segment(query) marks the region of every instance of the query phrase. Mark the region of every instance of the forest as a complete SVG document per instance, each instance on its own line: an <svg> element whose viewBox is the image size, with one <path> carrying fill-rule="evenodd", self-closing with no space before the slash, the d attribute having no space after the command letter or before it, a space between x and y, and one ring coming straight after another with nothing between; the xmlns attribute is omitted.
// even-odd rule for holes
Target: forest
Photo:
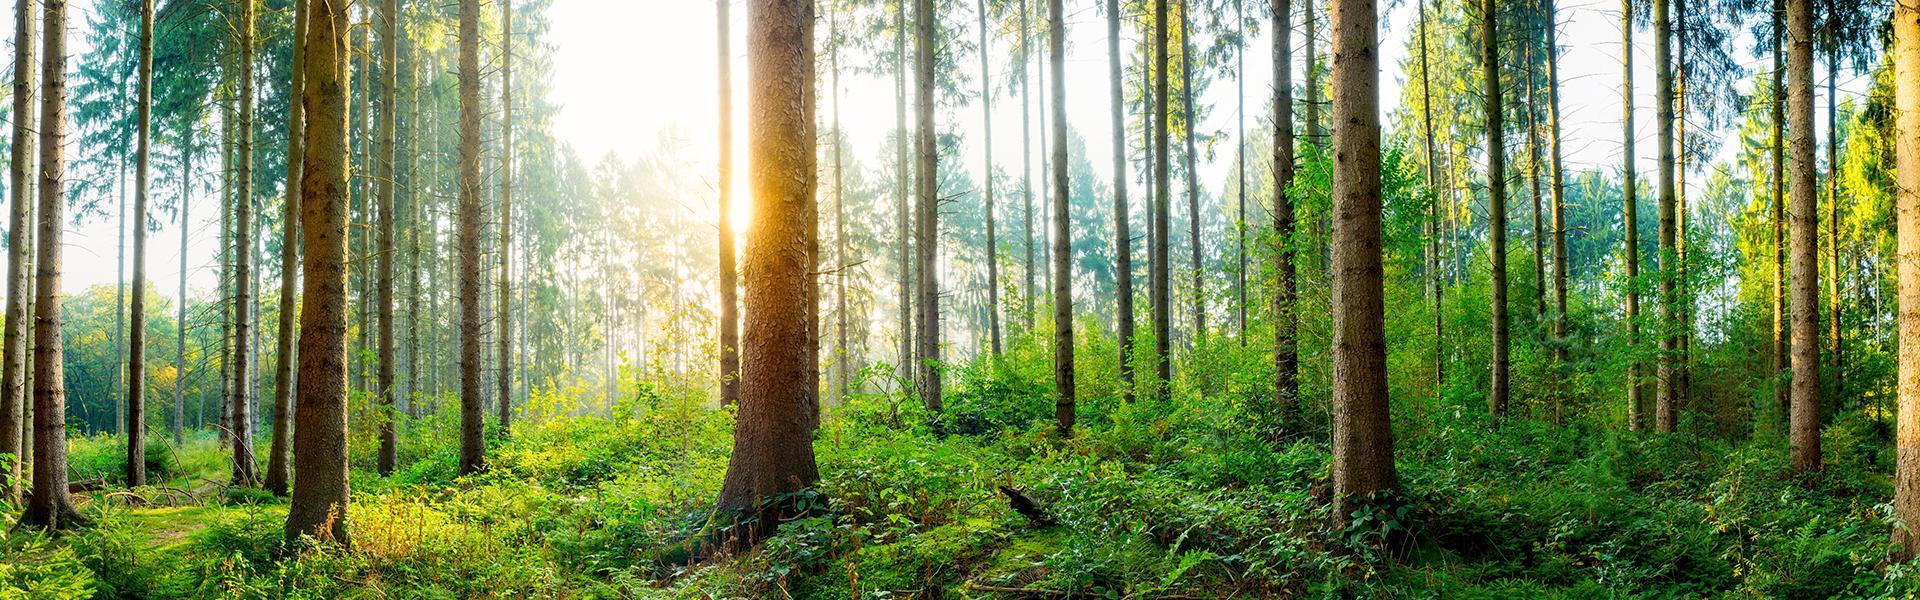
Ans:
<svg viewBox="0 0 1920 600"><path fill-rule="evenodd" d="M13 0L1 109L6 277L0 341L0 600L106 598L1915 598L1920 590L1920 154L1920 0Z"/></svg>

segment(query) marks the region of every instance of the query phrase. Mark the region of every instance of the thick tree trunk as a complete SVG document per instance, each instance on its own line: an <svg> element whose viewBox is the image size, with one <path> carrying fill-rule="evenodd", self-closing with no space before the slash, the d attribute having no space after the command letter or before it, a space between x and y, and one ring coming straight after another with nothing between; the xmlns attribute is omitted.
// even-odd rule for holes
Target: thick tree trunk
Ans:
<svg viewBox="0 0 1920 600"><path fill-rule="evenodd" d="M1820 370L1818 264L1818 199L1815 156L1812 40L1814 19L1811 0L1787 1L1788 79L1787 101L1790 115L1790 167L1792 171L1792 199L1790 206L1792 297L1791 462L1795 470L1802 472L1821 471L1820 426Z"/></svg>
<svg viewBox="0 0 1920 600"><path fill-rule="evenodd" d="M461 451L459 473L463 475L479 472L485 468L483 429L482 351L481 262L481 223L480 188L482 184L480 134L482 111L480 104L481 75L479 69L479 0L461 0L459 7L459 87L460 121L458 221L459 282L458 287L460 344Z"/></svg>
<svg viewBox="0 0 1920 600"><path fill-rule="evenodd" d="M987 308L989 329L990 353L996 357L1002 352L1002 342L1000 321L998 252L995 209L996 205L992 133L992 77L989 63L988 8L985 0L977 0L976 9L979 29L982 113L984 138L984 187L986 239L986 261L988 279ZM844 354L844 289L845 257L842 253L842 346ZM838 173L838 154L836 154L836 173ZM840 128L836 117L836 132ZM837 93L836 89L836 111L837 115ZM837 66L837 51L835 61Z"/></svg>
<svg viewBox="0 0 1920 600"><path fill-rule="evenodd" d="M30 399L26 383L31 347L29 305L33 283L31 261L34 218L32 161L34 156L34 99L37 92L34 73L38 65L35 57L37 0L16 0L12 98L11 146L8 188L10 192L7 286L4 333L0 351L0 454L12 454L15 460L8 466L5 479L10 483L0 490L0 502L17 504L22 490L21 479L30 449L27 432L34 427L27 419Z"/></svg>
<svg viewBox="0 0 1920 600"><path fill-rule="evenodd" d="M1273 153L1271 166L1273 175L1273 225L1275 232L1274 265L1276 276L1273 304L1275 327L1275 407L1277 422L1285 428L1298 411L1298 370L1295 259L1295 211L1289 190L1295 171L1295 137L1293 124L1291 0L1275 0L1272 8L1273 38Z"/></svg>
<svg viewBox="0 0 1920 600"><path fill-rule="evenodd" d="M1334 128L1332 277L1333 430L1332 434L1334 517L1337 526L1344 526L1355 508L1378 499L1373 494L1397 487L1387 381L1382 249L1377 29L1378 16L1374 0L1334 0L1332 14L1333 116L1346 126Z"/></svg>
<svg viewBox="0 0 1920 600"><path fill-rule="evenodd" d="M732 35L730 31L730 0L716 0L718 85L717 101L719 108L718 141L720 149L717 183L718 191L718 233L719 341L720 383L721 398L724 405L736 405L740 397L740 384L738 272L736 268L735 231L732 212L733 168Z"/></svg>
<svg viewBox="0 0 1920 600"><path fill-rule="evenodd" d="M1484 80L1483 98L1488 150L1488 173L1487 177L1491 271L1490 309L1491 319L1491 373L1488 398L1490 413L1495 417L1505 417L1508 411L1510 388L1510 360L1507 257L1506 155L1503 99L1499 63L1498 5L1496 0L1481 0L1480 64Z"/></svg>
<svg viewBox="0 0 1920 600"><path fill-rule="evenodd" d="M378 301L376 323L377 394L381 413L379 424L380 445L376 460L376 469L382 476L391 474L397 460L397 438L394 422L399 415L396 406L394 316L395 206L397 95L399 63L397 46L399 9L397 0L383 0L380 6L380 109L375 157L378 176L377 187L376 233L379 247L376 280ZM508 396L502 391L503 418Z"/></svg>
<svg viewBox="0 0 1920 600"><path fill-rule="evenodd" d="M289 97L296 99L288 105L288 139L283 209L278 328L276 339L276 355L273 426L265 488L276 495L285 495L290 478L292 410L291 404L295 390L295 343L297 332L300 247L294 241L300 239L301 179L303 161L304 121L302 99L304 95L304 71L299 65L303 64L308 0L296 0L292 43L294 64L290 78Z"/></svg>
<svg viewBox="0 0 1920 600"><path fill-rule="evenodd" d="M35 307L34 382L34 458L32 492L18 523L25 526L52 529L68 529L84 525L86 520L77 513L69 492L66 441L66 403L60 293L62 279L66 198L64 146L66 139L66 0L39 0L44 10L41 105L39 117L38 248Z"/></svg>
<svg viewBox="0 0 1920 600"><path fill-rule="evenodd" d="M143 0L141 6L139 70L137 88L134 210L132 294L129 312L127 379L127 429L126 480L129 487L146 486L145 454L146 428L144 364L146 357L146 253L150 155L152 58L153 50L153 0Z"/></svg>
<svg viewBox="0 0 1920 600"><path fill-rule="evenodd" d="M1170 52L1168 35L1169 0L1155 0L1153 123L1154 196L1150 266L1152 278L1150 297L1154 336L1157 379L1151 389L1156 398L1166 398L1171 389L1171 286L1169 265L1170 205L1169 125L1170 113L1169 71Z"/></svg>
<svg viewBox="0 0 1920 600"><path fill-rule="evenodd" d="M1065 39L1063 0L1049 0L1049 53L1051 62L1053 126L1052 134L1053 234L1052 245L1054 312L1054 365L1057 429L1063 437L1071 434L1075 421L1076 397L1075 390L1071 239L1069 224L1069 182L1066 117L1066 86L1064 73Z"/></svg>
<svg viewBox="0 0 1920 600"><path fill-rule="evenodd" d="M935 415L941 412L940 333L939 287L937 256L938 239L938 150L934 124L935 64L937 17L934 0L916 0L915 7L916 233L916 263L918 306L918 330L916 349L919 364L916 389L924 405Z"/></svg>
<svg viewBox="0 0 1920 600"><path fill-rule="evenodd" d="M494 307L498 350L496 370L496 388L499 425L502 433L510 432L513 412L512 384L514 379L513 358L514 327L512 309L513 190L514 160L514 135L512 74L513 56L512 0L500 0L502 27L502 101L501 194L498 230L498 296ZM392 311L390 262L383 260L380 269L382 336L382 356L391 356L390 338ZM390 254L392 246L390 220L387 214L392 206L391 181L383 182L381 213L382 222L386 224L381 242L383 253ZM392 128L391 117L383 117L383 139L386 147L381 158L391 173ZM389 107L392 103L393 71L390 67L386 72L386 96ZM390 386L391 372L382 359L383 390ZM394 42L387 40L386 45L390 54Z"/></svg>
<svg viewBox="0 0 1920 600"><path fill-rule="evenodd" d="M1900 559L1911 559L1920 549L1920 2L1896 2L1892 22L1894 34L1893 53L1895 92L1897 187L1898 291L1898 402L1894 511L1897 522L1892 535Z"/></svg>
<svg viewBox="0 0 1920 600"><path fill-rule="evenodd" d="M804 302L811 279L812 258L808 256L803 228L813 221L817 182L812 1L808 0L753 0L749 10L748 55L750 90L749 147L755 209L745 261L746 280L742 394L729 467L717 503L723 509L758 511L757 519L732 541L745 546L772 534L779 518L793 512L790 505L773 506L767 501L811 486L818 478L806 411L817 404L817 389L804 384L817 368L798 347L810 342L808 321L817 320L816 308Z"/></svg>
<svg viewBox="0 0 1920 600"><path fill-rule="evenodd" d="M1634 106L1633 41L1634 13L1633 0L1622 0L1622 97L1623 107L1622 118L1623 140L1622 148L1624 241L1626 282L1624 311L1630 352L1637 352L1640 342L1638 200ZM1627 367L1627 424L1630 431L1642 430L1646 420L1641 361L1630 358Z"/></svg>
<svg viewBox="0 0 1920 600"><path fill-rule="evenodd" d="M1656 83L1655 97L1659 159L1658 166L1658 211L1660 319L1655 418L1657 432L1668 433L1675 431L1678 409L1675 381L1677 360L1676 351L1678 295L1677 279L1676 190L1674 183L1676 174L1673 63L1671 22L1668 12L1670 0L1653 0L1655 38L1654 54Z"/></svg>
<svg viewBox="0 0 1920 600"><path fill-rule="evenodd" d="M348 59L347 42L348 22L345 3L308 2L302 69L305 83L301 100L305 119L301 179L301 227L304 246L302 292L303 305L300 314L299 365L294 436L294 480L286 533L291 539L304 535L344 544L349 542L347 507L351 493L348 480L346 379L348 199L346 85L343 66Z"/></svg>
<svg viewBox="0 0 1920 600"><path fill-rule="evenodd" d="M233 428L233 485L256 486L259 482L255 463L249 373L252 366L251 292L253 243L252 135L254 91L253 86L255 0L239 0L240 11L238 29L239 58L238 69L239 106L237 112L235 160L235 338L232 359L234 366L232 394Z"/></svg>
<svg viewBox="0 0 1920 600"><path fill-rule="evenodd" d="M1127 183L1127 171L1123 65L1120 52L1121 16L1120 0L1107 0L1108 18L1107 22L1110 88L1111 123L1113 142L1113 170L1115 245L1115 282L1118 310L1116 321L1119 351L1118 369L1121 381L1120 391L1123 398L1131 399L1134 391L1132 365L1134 333L1134 313L1132 243L1130 225L1130 212Z"/></svg>

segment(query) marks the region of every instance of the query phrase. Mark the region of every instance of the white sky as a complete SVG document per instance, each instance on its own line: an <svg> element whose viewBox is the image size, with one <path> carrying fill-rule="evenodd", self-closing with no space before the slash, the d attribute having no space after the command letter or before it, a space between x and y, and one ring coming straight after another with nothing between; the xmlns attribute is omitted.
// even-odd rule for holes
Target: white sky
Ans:
<svg viewBox="0 0 1920 600"><path fill-rule="evenodd" d="M629 158L652 147L660 131L673 127L690 135L688 161L711 173L717 146L709 133L715 129L715 5L707 0L555 0L549 43L556 47L554 92L562 110L555 124L559 136L589 162L610 151ZM1560 7L1563 131L1568 169L1617 166L1619 156L1619 3L1605 0L1565 0ZM1105 178L1110 170L1110 144L1104 2L1069 0L1068 99L1070 124L1084 136L1094 169ZM842 115L859 159L870 165L894 122L891 80L843 74ZM116 224L111 216L68 227L65 290L70 292L116 280ZM1399 103L1403 44L1416 14L1414 4L1403 2L1387 16L1388 27L1382 30L1382 108L1389 111ZM1650 35L1637 31L1637 142L1644 172L1652 172L1654 156ZM213 253L219 225L205 200L199 200L192 226L195 243L187 266L196 296L214 285ZM179 272L178 225L168 222L150 236L149 274L164 295L173 296ZM1265 33L1251 40L1246 63L1250 131L1271 89L1268 43ZM745 1L733 5L737 148L745 147ZM1006 132L996 138L996 157L1017 157L1001 162L1003 170L1018 172L1019 141L1017 101L998 99L995 120ZM1235 115L1232 81L1221 79L1200 101L1217 107L1207 128L1232 132ZM955 124L970 143L980 140L980 110L975 103L961 112L941 115L942 124ZM95 0L71 2L69 49L74 57L85 52L85 40L77 34ZM1203 184L1216 189L1229 173L1232 157L1224 153L1202 167ZM1841 78L1842 95L1860 94L1869 78L1855 74ZM956 157L977 173L982 165L978 146ZM4 4L0 31L11 41L11 3ZM1734 53L1748 64L1756 64L1750 40ZM995 39L992 51L1003 57L1011 51L1008 40ZM977 59L963 58L963 68L977 69ZM1816 89L1816 100L1824 105L1824 89ZM973 23L971 12L953 18ZM735 187L745 198L744 180Z"/></svg>

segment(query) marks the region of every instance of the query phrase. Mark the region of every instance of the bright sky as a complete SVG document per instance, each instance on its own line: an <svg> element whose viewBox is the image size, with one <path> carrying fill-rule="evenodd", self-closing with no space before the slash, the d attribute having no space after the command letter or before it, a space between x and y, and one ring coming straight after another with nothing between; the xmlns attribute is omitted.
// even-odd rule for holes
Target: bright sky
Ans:
<svg viewBox="0 0 1920 600"><path fill-rule="evenodd" d="M717 147L709 132L715 129L715 6L703 0L555 0L549 42L557 49L554 92L562 110L556 124L558 135L588 161L612 151L628 158L651 148L660 132L673 127L689 135L690 162L711 173ZM1603 0L1566 0L1560 6L1563 128L1568 169L1617 166L1619 154L1619 4ZM1067 75L1070 125L1080 131L1096 159L1090 162L1104 179L1110 169L1105 25L1104 2L1069 0ZM842 84L842 114L859 159L870 166L894 121L891 79L845 74ZM69 292L116 280L116 224L111 216L68 227L65 289ZM1382 108L1396 107L1402 82L1403 39L1408 35L1416 14L1413 3L1399 2L1382 33ZM1652 172L1654 156L1650 34L1637 31L1637 142L1644 172ZM187 266L195 295L214 286L213 252L219 224L201 199L192 224L195 243ZM151 234L150 276L165 295L173 296L180 267L177 224L169 222ZM1268 37L1254 37L1246 60L1248 116L1256 119L1271 87ZM733 2L737 148L745 146L745 1ZM1004 98L996 102L996 123L1008 128L996 140L996 157L1018 157L1018 104ZM1234 85L1222 79L1200 101L1217 106L1208 128L1233 131ZM941 117L943 125L954 125L974 144L981 138L978 104ZM1203 184L1217 191L1230 172L1231 157L1224 154L1202 167ZM1858 75L1841 78L1842 95L1860 94L1869 79ZM96 0L75 0L70 6L75 32ZM977 173L982 165L978 146L947 160L960 160ZM4 4L0 31L11 41L11 3ZM75 57L86 51L84 41L75 33L68 42ZM1008 40L996 39L991 50L1003 57L1011 51ZM1750 40L1734 53L1752 65ZM1002 169L1017 171L1018 158L1002 161ZM977 69L977 59L961 60L965 68ZM973 23L971 13L953 19ZM1817 90L1817 101L1824 104L1824 90ZM745 197L745 181L735 187Z"/></svg>

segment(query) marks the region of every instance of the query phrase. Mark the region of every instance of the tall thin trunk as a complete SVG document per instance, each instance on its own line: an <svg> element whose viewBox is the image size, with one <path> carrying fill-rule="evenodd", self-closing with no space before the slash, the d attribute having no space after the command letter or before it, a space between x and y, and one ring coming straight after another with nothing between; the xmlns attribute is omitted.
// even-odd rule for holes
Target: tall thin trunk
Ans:
<svg viewBox="0 0 1920 600"><path fill-rule="evenodd" d="M299 299L296 295L299 278L299 239L301 171L303 160L304 123L302 102L295 100L288 105L288 139L283 210L279 304L274 400L274 419L265 488L276 495L285 495L290 477L292 410L291 404L295 386L295 341ZM293 39L293 57L295 67L291 69L289 98L300 99L304 93L304 70L300 68L305 52L305 34L308 15L305 9L308 0L296 0ZM385 446L387 427L382 425L382 458L386 457Z"/></svg>
<svg viewBox="0 0 1920 600"><path fill-rule="evenodd" d="M1070 434L1074 426L1076 403L1074 362L1073 285L1069 220L1069 183L1066 114L1066 87L1064 74L1065 38L1063 0L1049 0L1049 49L1051 65L1052 103L1053 116L1052 131L1053 236L1052 245L1054 312L1054 365L1057 429L1064 436Z"/></svg>
<svg viewBox="0 0 1920 600"><path fill-rule="evenodd" d="M1838 190L1840 174L1836 78L1840 68L1838 43L1834 42L1828 46L1827 109L1828 126L1827 131L1827 214L1829 239L1827 280L1829 306L1827 323L1829 350L1832 356L1833 390L1830 397L1836 403L1828 410L1839 410L1841 399L1846 398L1842 318L1843 300L1841 284L1840 257L1842 246ZM1829 19L1836 19L1834 0L1826 0Z"/></svg>
<svg viewBox="0 0 1920 600"><path fill-rule="evenodd" d="M1302 58L1304 78L1303 87L1305 94L1305 133L1310 144L1316 147L1324 147L1326 132L1322 127L1321 111L1322 97L1320 53L1318 47L1318 18L1314 0L1305 0L1300 4L1304 21L1305 51ZM1325 0L1332 3L1340 0Z"/></svg>
<svg viewBox="0 0 1920 600"><path fill-rule="evenodd" d="M379 421L380 446L376 461L376 470L383 475L391 474L397 460L397 436L393 422L398 416L395 387L394 320L395 202L397 95L399 65L397 48L399 9L397 0L384 0L380 6L380 109L374 162L378 173L377 189L376 232L379 247L376 280L378 291L376 327L377 394L382 417ZM502 408L502 427L506 426L506 409ZM502 393L502 407L507 406L507 395Z"/></svg>
<svg viewBox="0 0 1920 600"><path fill-rule="evenodd" d="M1273 225L1275 232L1274 265L1276 277L1273 305L1275 325L1275 407L1279 423L1285 426L1298 410L1298 373L1295 259L1295 217L1294 200L1288 191L1294 177L1295 139L1293 120L1291 12L1290 0L1275 0L1272 8L1273 38L1273 152L1272 161L1273 183Z"/></svg>
<svg viewBox="0 0 1920 600"><path fill-rule="evenodd" d="M1911 559L1920 548L1920 261L1898 259L1898 398L1894 514L1900 525L1891 528L1893 541L1899 549L1898 558ZM1920 3L1896 2L1893 17L1893 59L1895 94L1895 135L1897 207L1896 216L1898 253L1903 257L1920 256Z"/></svg>
<svg viewBox="0 0 1920 600"><path fill-rule="evenodd" d="M999 302L999 257L996 232L996 205L992 131L992 119L993 101L991 88L992 78L989 62L988 11L986 0L977 0L976 5L979 31L981 76L981 90L984 143L984 186L986 238L986 256L988 280L987 307L991 353L997 357L1002 350ZM836 132L839 127L836 117ZM836 110L837 114L837 92L836 88Z"/></svg>
<svg viewBox="0 0 1920 600"><path fill-rule="evenodd" d="M1678 408L1675 387L1677 301L1676 194L1675 180L1676 162L1674 143L1674 88L1671 22L1668 12L1670 0L1654 0L1655 49L1654 53L1656 84L1655 96L1659 160L1658 167L1658 216L1660 300L1659 356L1656 379L1657 391L1655 416L1657 432L1670 433L1676 429Z"/></svg>
<svg viewBox="0 0 1920 600"><path fill-rule="evenodd" d="M1115 227L1115 282L1118 310L1116 321L1119 351L1118 369L1122 385L1120 391L1123 398L1131 398L1134 390L1132 365L1134 332L1134 312L1132 246L1127 179L1126 138L1123 67L1120 51L1121 21L1121 5L1119 0L1107 0L1108 17L1107 21L1113 152L1114 219Z"/></svg>
<svg viewBox="0 0 1920 600"><path fill-rule="evenodd" d="M1441 264L1442 215L1438 184L1436 141L1433 122L1428 23L1428 12L1426 0L1419 0L1419 18L1417 34L1420 40L1419 53L1421 84L1422 127L1425 143L1427 187L1434 196L1429 209L1430 229L1429 266L1433 296L1433 305L1435 396L1439 397L1445 387L1444 291Z"/></svg>
<svg viewBox="0 0 1920 600"><path fill-rule="evenodd" d="M1536 63L1533 47L1533 39L1530 33L1523 40L1526 83L1524 87L1526 132L1525 146L1530 193L1532 225L1531 234L1534 273L1533 306L1536 326L1544 325L1548 318L1545 292L1548 285L1546 277L1546 254L1545 217L1541 189L1541 143L1538 119L1539 114ZM1543 333L1550 331L1541 327Z"/></svg>
<svg viewBox="0 0 1920 600"><path fill-rule="evenodd" d="M1332 435L1334 519L1341 526L1358 506L1377 501L1376 493L1397 487L1387 381L1382 250L1378 65L1375 0L1333 0L1333 114L1337 122L1350 125L1334 128L1332 185L1333 217L1332 265L1333 431Z"/></svg>
<svg viewBox="0 0 1920 600"><path fill-rule="evenodd" d="M145 452L146 437L145 388L144 369L146 354L146 252L150 154L152 57L153 49L153 0L143 0L141 6L139 71L137 88L135 169L132 294L130 306L130 326L128 332L127 393L126 431L128 438L126 471L127 485L131 487L146 486Z"/></svg>
<svg viewBox="0 0 1920 600"><path fill-rule="evenodd" d="M918 306L917 354L919 365L916 389L923 403L932 413L939 414L942 405L939 360L940 321L937 253L938 221L937 203L938 199L937 143L934 121L936 11L934 0L915 0L916 234L916 259Z"/></svg>
<svg viewBox="0 0 1920 600"><path fill-rule="evenodd" d="M29 432L35 425L27 420L30 400L26 383L32 339L29 329L29 298L32 294L31 254L33 250L31 229L34 225L32 160L34 156L34 100L37 87L35 82L36 0L16 0L12 96L12 117L9 180L10 201L7 249L8 272L4 327L0 363L0 453L13 454L17 460L7 467L7 485L0 489L0 502L17 504L21 497L21 477L30 451Z"/></svg>
<svg viewBox="0 0 1920 600"><path fill-rule="evenodd" d="M830 61L833 131L834 190L835 232L835 320L834 385L836 402L845 403L849 390L851 377L850 366L851 355L848 345L849 306L848 301L849 271L852 265L848 258L844 149L847 142L841 125L839 94L840 89L839 44L832 46ZM830 21L829 39L838 38L838 18ZM989 238L991 240L991 210L988 210Z"/></svg>
<svg viewBox="0 0 1920 600"><path fill-rule="evenodd" d="M1622 146L1624 243L1626 280L1624 310L1630 353L1635 352L1640 343L1638 201L1634 107L1633 45L1634 9L1633 0L1622 0L1622 113L1623 142ZM1640 360L1630 359L1627 368L1627 422L1629 430L1638 431L1644 427L1646 413Z"/></svg>
<svg viewBox="0 0 1920 600"><path fill-rule="evenodd" d="M908 142L909 134L906 124L907 102L907 0L895 0L895 75L896 99L895 158L897 261L898 266L899 356L897 375L904 384L915 381L919 367L914 359L915 340L913 298L913 255L911 250L915 237L910 232L910 198L909 191L911 179Z"/></svg>
<svg viewBox="0 0 1920 600"><path fill-rule="evenodd" d="M512 0L500 0L502 24L502 117L501 194L498 233L499 278L496 311L498 353L496 371L498 419L502 433L510 432L513 412L512 390L514 378L512 292L514 283L512 279L514 140L512 72L513 60ZM381 279L383 355L391 355L390 335L392 314L390 261L382 260ZM384 254L391 254L391 218L386 215L391 209L391 181L383 182L383 198L380 211L384 226L381 244ZM389 111L382 122L385 149L381 158L391 173L392 121ZM393 71L389 68L386 72L386 94L388 105L392 104ZM388 388L391 378L390 369L382 366L382 376L388 383L382 383L382 389ZM390 56L394 43L389 39L385 42Z"/></svg>
<svg viewBox="0 0 1920 600"><path fill-rule="evenodd" d="M234 425L231 400L233 391L233 365L230 359L233 350L232 271L235 244L233 223L235 200L233 171L225 166L234 164L234 111L231 81L232 70L229 59L223 61L223 76L221 110L221 149L220 232L218 276L216 303L220 316L220 346L215 353L221 364L218 404L220 411L219 441L223 444L231 444Z"/></svg>
<svg viewBox="0 0 1920 600"><path fill-rule="evenodd" d="M1192 65L1195 49L1192 41L1191 0L1181 0L1181 66L1183 117L1186 150L1185 154L1186 188L1189 216L1189 235L1192 275L1191 301L1194 313L1194 338L1196 342L1205 340L1207 333L1205 291L1200 236L1199 189L1195 165L1196 145L1195 141L1196 131L1192 70Z"/></svg>
<svg viewBox="0 0 1920 600"><path fill-rule="evenodd" d="M458 79L460 114L459 130L458 267L459 337L461 428L460 475L484 470L483 410L484 400L481 381L482 341L481 281L481 164L480 132L481 124L479 53L479 0L460 0L458 41L459 53Z"/></svg>
<svg viewBox="0 0 1920 600"><path fill-rule="evenodd" d="M237 71L240 104L237 110L235 161L235 337L232 361L234 365L233 405L233 485L247 486L258 485L252 437L251 391L248 383L251 366L251 339L252 325L250 317L253 242L252 137L254 38L255 0L239 0L240 11L238 29L239 59Z"/></svg>
<svg viewBox="0 0 1920 600"><path fill-rule="evenodd" d="M1480 63L1484 80L1483 98L1486 123L1488 166L1487 177L1491 271L1490 309L1491 319L1491 373L1488 399L1490 413L1496 417L1504 417L1508 411L1510 388L1510 360L1507 259L1507 240L1506 155L1503 100L1498 51L1498 0L1481 0Z"/></svg>
<svg viewBox="0 0 1920 600"><path fill-rule="evenodd" d="M172 440L176 447L184 445L185 413L184 400L185 376L187 372L186 351L188 323L187 318L187 308L189 301L187 291L188 251L191 228L190 210L193 187L194 160L197 149L195 138L195 125L190 123L183 127L182 140L181 200L177 223L181 230L180 243L180 255L176 309L176 352L174 362L176 376L173 381Z"/></svg>
<svg viewBox="0 0 1920 600"><path fill-rule="evenodd" d="M1562 145L1557 35L1557 7L1554 0L1545 0L1549 141L1551 157L1550 172L1552 217L1553 287L1554 304L1552 330L1554 354L1557 363L1563 368L1569 363L1567 306L1568 294L1567 271L1570 263L1566 246L1564 165ZM1561 406L1556 403L1556 423L1559 419Z"/></svg>
<svg viewBox="0 0 1920 600"><path fill-rule="evenodd" d="M732 212L733 162L732 35L730 29L730 0L715 0L717 19L718 110L719 114L718 137L720 150L717 181L719 297L719 352L722 404L736 405L740 398L740 382L738 273L736 268L735 231Z"/></svg>
<svg viewBox="0 0 1920 600"><path fill-rule="evenodd" d="M70 529L87 523L76 511L69 492L66 441L66 401L63 360L61 288L66 196L64 146L66 138L66 0L40 0L44 8L42 82L39 122L39 206L34 345L34 458L32 490L27 506L17 522L22 525L47 529Z"/></svg>
<svg viewBox="0 0 1920 600"><path fill-rule="evenodd" d="M1171 387L1171 284L1169 267L1170 201L1169 127L1170 112L1169 74L1170 58L1168 32L1169 0L1155 0L1154 69L1153 159L1154 195L1150 268L1152 278L1150 300L1153 321L1157 378L1153 390L1156 397L1165 398Z"/></svg>
<svg viewBox="0 0 1920 600"><path fill-rule="evenodd" d="M1784 28L1785 0L1774 0L1772 48L1773 68L1771 75L1771 143L1772 157L1771 190L1772 194L1771 217L1773 244L1772 336L1773 344L1772 362L1778 421L1784 425L1790 418L1789 382L1786 381L1790 349L1787 331L1788 307L1786 302L1787 270L1786 208L1788 201L1786 182L1785 94L1784 73L1786 69Z"/></svg>
<svg viewBox="0 0 1920 600"><path fill-rule="evenodd" d="M305 534L343 544L349 543L347 511L350 498L347 447L347 310L346 282L348 230L347 101L343 67L348 59L347 36L349 25L345 2L308 2L304 53L298 68L304 72L301 188L301 229L304 246L301 312L294 431L294 478L286 533L291 539Z"/></svg>
<svg viewBox="0 0 1920 600"><path fill-rule="evenodd" d="M1023 309L1028 331L1033 329L1035 316L1034 299L1036 295L1035 282L1035 228L1034 187L1032 181L1032 155L1031 114L1032 102L1030 94L1031 81L1027 64L1032 60L1030 16L1027 0L1021 0L1019 7L1020 14L1018 20L1020 44L1016 78L1021 99L1023 215L1024 238Z"/></svg>
<svg viewBox="0 0 1920 600"><path fill-rule="evenodd" d="M1245 59L1247 26L1243 0L1235 0L1234 10L1237 35L1242 39L1235 46L1236 126L1236 217L1235 222L1236 266L1235 305L1238 340L1243 347L1247 344L1248 302L1247 284L1248 280L1248 269L1247 240L1249 230L1246 218L1246 154L1248 150L1245 122Z"/></svg>
<svg viewBox="0 0 1920 600"><path fill-rule="evenodd" d="M1820 442L1820 356L1819 331L1818 200L1814 127L1813 61L1812 41L1814 16L1810 0L1787 2L1788 82L1792 183L1792 200L1790 207L1792 295L1791 463L1796 471L1811 472L1822 469Z"/></svg>

